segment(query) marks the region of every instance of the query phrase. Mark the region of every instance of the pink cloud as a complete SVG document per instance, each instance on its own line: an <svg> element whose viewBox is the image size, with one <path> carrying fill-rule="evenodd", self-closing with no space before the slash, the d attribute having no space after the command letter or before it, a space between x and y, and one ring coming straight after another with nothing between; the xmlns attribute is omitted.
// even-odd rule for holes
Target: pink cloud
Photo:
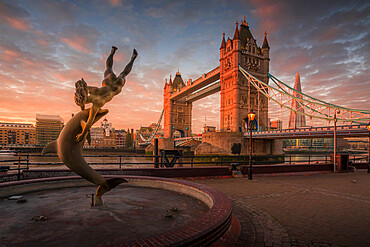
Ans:
<svg viewBox="0 0 370 247"><path fill-rule="evenodd" d="M316 39L319 42L331 41L335 39L338 35L340 31L338 27L331 27L325 30L320 34L319 35Z"/></svg>
<svg viewBox="0 0 370 247"><path fill-rule="evenodd" d="M110 4L113 6L118 6L122 5L122 0L109 0Z"/></svg>
<svg viewBox="0 0 370 247"><path fill-rule="evenodd" d="M87 48L86 43L87 45L88 41L86 38L79 36L74 36L76 37L66 38L61 38L61 42L62 41L74 49L81 52L86 53L91 53L91 51Z"/></svg>
<svg viewBox="0 0 370 247"><path fill-rule="evenodd" d="M1 59L7 62L13 62L18 59L22 57L22 53L13 49L9 49L5 47L1 46L0 47L0 48L4 49L1 56Z"/></svg>
<svg viewBox="0 0 370 247"><path fill-rule="evenodd" d="M281 13L283 13L282 8L279 4L274 1L262 1L254 0L250 3L255 6L255 9L251 10L252 15L258 18L260 22L256 30L266 30L270 33L276 31L284 20L285 18Z"/></svg>
<svg viewBox="0 0 370 247"><path fill-rule="evenodd" d="M29 23L26 21L19 18L13 17L7 16L9 17L5 17L5 20L9 25L18 30L25 31L29 30L30 28Z"/></svg>

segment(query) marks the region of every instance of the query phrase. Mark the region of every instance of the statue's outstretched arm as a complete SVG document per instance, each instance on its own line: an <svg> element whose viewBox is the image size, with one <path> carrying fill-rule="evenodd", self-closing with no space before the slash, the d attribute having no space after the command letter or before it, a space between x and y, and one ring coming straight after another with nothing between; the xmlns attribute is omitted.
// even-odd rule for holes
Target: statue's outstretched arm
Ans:
<svg viewBox="0 0 370 247"><path fill-rule="evenodd" d="M136 50L135 48L133 51L133 52L130 62L129 62L119 76L119 77L123 78L129 74L130 73L133 66L134 61L138 55L137 51Z"/></svg>

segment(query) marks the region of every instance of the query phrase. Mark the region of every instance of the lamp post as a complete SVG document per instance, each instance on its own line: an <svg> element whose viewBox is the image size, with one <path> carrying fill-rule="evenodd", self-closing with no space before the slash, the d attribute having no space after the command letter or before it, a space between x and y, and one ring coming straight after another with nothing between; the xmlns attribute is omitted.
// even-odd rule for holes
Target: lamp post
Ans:
<svg viewBox="0 0 370 247"><path fill-rule="evenodd" d="M368 164L368 168L367 173L370 173L370 121L367 126L367 128L369 132L369 151Z"/></svg>
<svg viewBox="0 0 370 247"><path fill-rule="evenodd" d="M336 129L337 117L336 119L337 115L337 112L339 115L340 111L341 110L334 109L334 168L333 168L334 173L336 172L337 154L336 155L337 146Z"/></svg>
<svg viewBox="0 0 370 247"><path fill-rule="evenodd" d="M255 117L255 113L251 110L248 114L248 128L250 135L249 152L249 168L248 179L252 180L252 165L251 161L252 155L252 123Z"/></svg>

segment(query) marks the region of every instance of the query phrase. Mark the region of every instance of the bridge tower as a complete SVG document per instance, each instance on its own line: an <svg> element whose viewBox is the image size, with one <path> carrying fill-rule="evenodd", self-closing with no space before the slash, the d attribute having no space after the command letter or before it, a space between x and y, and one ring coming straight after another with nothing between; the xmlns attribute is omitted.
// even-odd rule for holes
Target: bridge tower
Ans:
<svg viewBox="0 0 370 247"><path fill-rule="evenodd" d="M171 100L170 98L173 93L178 91L185 86L185 84L181 76L181 73L178 71L173 81L170 75L169 83L167 83L167 79L165 80L164 95L164 138L173 138L174 132L179 131L182 137L191 137L191 130L192 108L192 102L186 102L182 99L176 100Z"/></svg>
<svg viewBox="0 0 370 247"><path fill-rule="evenodd" d="M226 42L224 32L220 49L220 73L221 95L220 118L220 125L222 131L238 132L242 131L243 121L247 116L248 112L252 109L256 114L256 119L258 120L259 128L264 131L268 126L268 101L267 97L259 93L257 89L250 85L238 69L239 65L263 82L268 83L269 61L269 52L270 48L267 41L266 31L262 47L258 46L254 38L244 17L239 27L237 21L233 39L228 38Z"/></svg>

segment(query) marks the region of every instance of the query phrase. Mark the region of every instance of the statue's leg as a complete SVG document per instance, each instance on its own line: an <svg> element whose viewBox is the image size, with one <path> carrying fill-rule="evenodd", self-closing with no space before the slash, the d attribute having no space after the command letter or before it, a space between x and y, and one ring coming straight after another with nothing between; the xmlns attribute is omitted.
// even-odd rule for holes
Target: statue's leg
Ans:
<svg viewBox="0 0 370 247"><path fill-rule="evenodd" d="M113 73L112 67L113 65L113 57L115 53L115 52L117 49L117 47L113 46L112 47L110 54L107 59L106 62L106 70L104 74L104 78L105 77L110 74Z"/></svg>
<svg viewBox="0 0 370 247"><path fill-rule="evenodd" d="M129 62L119 76L119 77L123 78L129 74L133 66L134 61L136 58L138 54L136 50L134 49L130 62Z"/></svg>
<svg viewBox="0 0 370 247"><path fill-rule="evenodd" d="M80 135L79 133L76 137L77 142L79 142L83 141L85 136L92 126L94 122L96 116L99 111L100 108L96 106L93 105L90 109L89 113L89 117L86 123L83 121L81 121L82 131Z"/></svg>

